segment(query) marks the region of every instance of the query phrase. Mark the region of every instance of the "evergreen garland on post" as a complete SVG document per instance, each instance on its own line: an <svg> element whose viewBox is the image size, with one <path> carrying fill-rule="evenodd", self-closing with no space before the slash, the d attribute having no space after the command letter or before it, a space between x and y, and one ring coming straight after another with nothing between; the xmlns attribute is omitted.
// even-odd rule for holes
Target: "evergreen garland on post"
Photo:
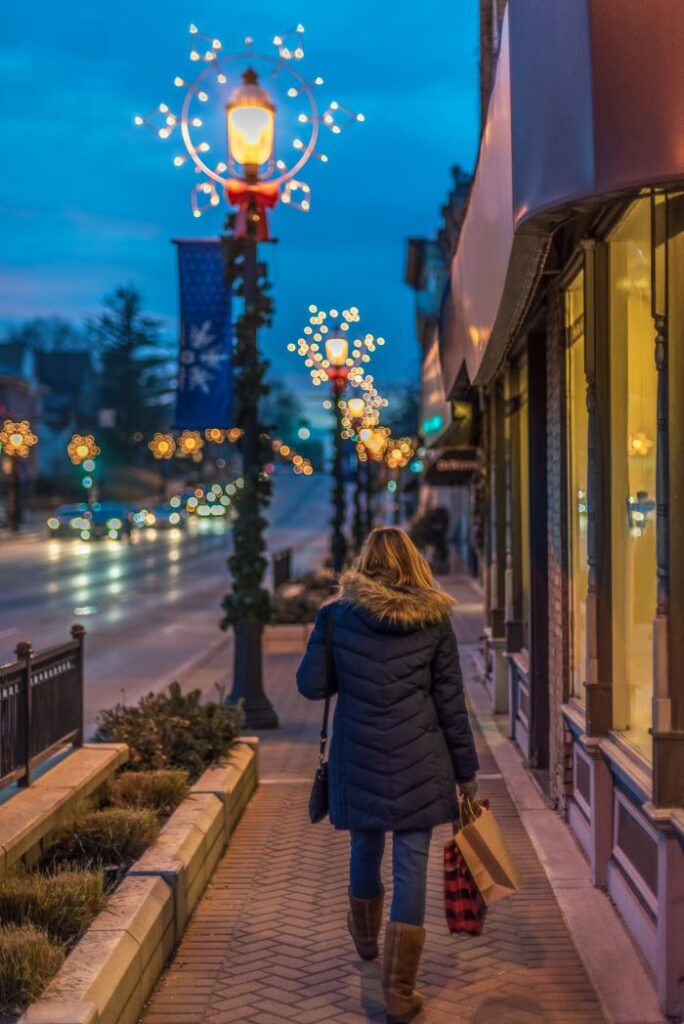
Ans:
<svg viewBox="0 0 684 1024"><path fill-rule="evenodd" d="M238 489L235 500L237 515L233 530L234 538L233 553L227 561L233 580L233 590L225 596L222 604L225 614L220 626L226 630L241 620L264 626L270 620L270 594L261 584L267 565L264 533L267 523L264 513L270 504L272 484L264 468L272 452L265 427L258 423L258 446L245 459L245 445L250 442L244 433L238 444L243 455L243 487ZM243 429L247 411L258 410L260 399L268 394L269 387L265 380L268 362L256 354L256 339L259 328L271 323L274 302L266 293L269 286L265 263L257 263L257 291L252 304L245 302L244 311L236 323L236 341L233 354L234 380L234 418L236 426ZM225 236L223 241L227 283L232 286L238 280L242 281L234 293L244 296L244 260L255 257L246 247L256 245L255 240Z"/></svg>

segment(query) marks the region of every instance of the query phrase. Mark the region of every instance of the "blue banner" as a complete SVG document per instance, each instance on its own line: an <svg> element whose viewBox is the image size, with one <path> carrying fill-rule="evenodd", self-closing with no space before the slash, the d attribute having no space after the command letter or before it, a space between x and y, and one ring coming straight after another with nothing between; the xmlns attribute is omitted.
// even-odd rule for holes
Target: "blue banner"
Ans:
<svg viewBox="0 0 684 1024"><path fill-rule="evenodd" d="M229 428L231 424L232 364L231 293L224 280L224 267L219 239L177 240L180 305L180 340L179 373L175 425L179 429Z"/></svg>

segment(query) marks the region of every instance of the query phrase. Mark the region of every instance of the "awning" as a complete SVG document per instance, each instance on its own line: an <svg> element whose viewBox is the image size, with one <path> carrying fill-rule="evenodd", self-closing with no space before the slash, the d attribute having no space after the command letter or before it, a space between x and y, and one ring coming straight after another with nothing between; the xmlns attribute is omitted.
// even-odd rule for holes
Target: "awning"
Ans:
<svg viewBox="0 0 684 1024"><path fill-rule="evenodd" d="M571 0L509 0L502 28L500 52L471 195L450 275L452 310L441 342L445 393L450 396L465 365L470 382L483 384L495 373L509 341L529 307L550 243L551 233L561 218L577 207L636 192L645 187L684 181L684 21L682 0Z"/></svg>

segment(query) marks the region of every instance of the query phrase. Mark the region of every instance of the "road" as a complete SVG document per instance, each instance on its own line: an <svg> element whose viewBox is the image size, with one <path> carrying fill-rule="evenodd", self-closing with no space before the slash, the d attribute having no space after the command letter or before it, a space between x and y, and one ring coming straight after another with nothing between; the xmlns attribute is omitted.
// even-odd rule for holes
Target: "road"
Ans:
<svg viewBox="0 0 684 1024"><path fill-rule="evenodd" d="M29 640L36 651L66 639L73 622L80 622L87 628L85 720L91 726L98 710L122 698L132 704L143 692L163 686L223 636L218 627L221 598L230 586L226 563L233 537L226 521L215 521L193 522L183 531L145 531L135 535L132 544L114 541L87 542L43 537L28 537L0 542L0 663L11 660L17 641ZM296 477L285 467L276 471L268 537L269 551L293 546L295 567L298 571L320 564L326 553L326 538L329 515L329 481L328 476Z"/></svg>

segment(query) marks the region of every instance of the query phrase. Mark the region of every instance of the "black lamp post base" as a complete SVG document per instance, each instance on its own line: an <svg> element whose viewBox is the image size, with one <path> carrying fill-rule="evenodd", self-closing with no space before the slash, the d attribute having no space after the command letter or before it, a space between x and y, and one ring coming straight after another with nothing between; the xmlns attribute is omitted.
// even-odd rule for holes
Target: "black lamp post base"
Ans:
<svg viewBox="0 0 684 1024"><path fill-rule="evenodd" d="M243 708L245 716L244 728L247 732L253 730L256 731L279 728L279 720L276 712L272 705L265 695L262 700L251 701L243 703Z"/></svg>
<svg viewBox="0 0 684 1024"><path fill-rule="evenodd" d="M240 619L235 625L235 644L233 686L229 699L229 704L235 704L241 699L245 716L244 728L248 730L273 729L279 726L278 716L263 688L261 643L262 637L262 625Z"/></svg>

